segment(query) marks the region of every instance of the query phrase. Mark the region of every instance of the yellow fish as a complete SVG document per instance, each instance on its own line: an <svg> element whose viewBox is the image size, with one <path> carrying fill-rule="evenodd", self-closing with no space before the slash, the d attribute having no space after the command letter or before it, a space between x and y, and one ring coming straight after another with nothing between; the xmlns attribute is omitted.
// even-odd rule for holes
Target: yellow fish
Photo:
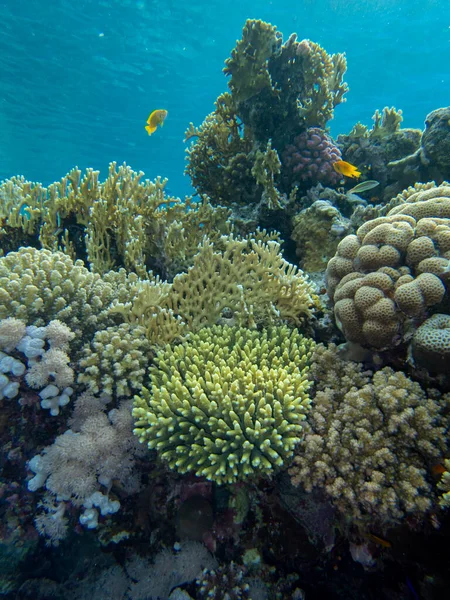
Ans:
<svg viewBox="0 0 450 600"><path fill-rule="evenodd" d="M163 126L163 123L168 114L168 111L163 109L157 109L152 112L149 116L147 120L147 124L145 128L148 133L148 135L152 135L156 130L158 125Z"/></svg>
<svg viewBox="0 0 450 600"><path fill-rule="evenodd" d="M355 166L343 160L339 160L332 164L334 169L337 173L344 175L345 177L356 178L360 176L361 174Z"/></svg>

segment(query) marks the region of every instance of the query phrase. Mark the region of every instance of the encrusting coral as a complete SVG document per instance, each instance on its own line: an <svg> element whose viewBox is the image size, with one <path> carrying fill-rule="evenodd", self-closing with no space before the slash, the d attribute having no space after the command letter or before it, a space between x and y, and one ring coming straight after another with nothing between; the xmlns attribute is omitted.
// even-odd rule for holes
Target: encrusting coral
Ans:
<svg viewBox="0 0 450 600"><path fill-rule="evenodd" d="M222 326L203 329L178 345L172 347L168 345L159 351L151 368L152 391L144 388L140 396L135 396L133 415L135 419L135 434L179 473L192 472L218 483L231 483L253 476L271 474L290 457L302 434L302 422L309 407L307 371L313 343L295 330L290 330L285 326L259 331Z"/></svg>
<svg viewBox="0 0 450 600"><path fill-rule="evenodd" d="M428 318L415 332L411 344L411 352L414 363L418 366L425 368L429 371L435 373L447 373L450 367L450 315L437 313Z"/></svg>
<svg viewBox="0 0 450 600"><path fill-rule="evenodd" d="M338 356L334 347L318 346L313 356L316 394L312 394L312 404L305 426L305 435L298 445L290 474L295 485L302 484L307 491L320 487L340 512L345 523L357 525L362 530L375 526L386 528L401 522L405 515L420 518L436 505L436 494L429 475L431 465L442 458L447 448L449 395L441 396L435 391L424 392L418 383L413 382L402 372L396 372L386 367L373 374L363 371L360 364L343 362Z"/></svg>
<svg viewBox="0 0 450 600"><path fill-rule="evenodd" d="M426 317L428 308L437 306L443 299L447 289L450 260L450 185L445 183L440 186L432 185L410 188L395 199L394 206L386 215L366 222L357 230L356 235L349 235L339 243L335 257L329 261L327 269L327 289L334 306L336 321L347 340L378 349L392 348L405 340Z"/></svg>

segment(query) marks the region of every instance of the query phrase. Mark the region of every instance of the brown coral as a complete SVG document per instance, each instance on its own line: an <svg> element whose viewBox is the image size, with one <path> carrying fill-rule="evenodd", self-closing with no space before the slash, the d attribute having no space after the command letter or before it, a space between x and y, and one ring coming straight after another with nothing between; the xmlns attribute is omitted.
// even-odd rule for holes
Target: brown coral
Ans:
<svg viewBox="0 0 450 600"><path fill-rule="evenodd" d="M290 471L294 484L302 484L308 492L315 488L322 488L344 517L364 529L375 524L384 527L400 522L405 515L411 514L422 517L436 502L435 492L427 477L428 465L442 456L446 449L446 430L449 423L445 411L449 401L448 395L441 398L437 392L425 393L418 384L410 380L404 373L385 368L374 374L363 372L360 365L341 361L332 346L328 350L318 348L315 353L316 363L316 391L312 410L307 419L310 429L298 446L293 466Z"/></svg>
<svg viewBox="0 0 450 600"><path fill-rule="evenodd" d="M347 236L338 246L336 256L328 262L327 281L328 292L333 302L337 323L348 340L379 349L392 347L404 340L409 325L424 319L429 308L436 306L443 300L447 287L447 274L450 263L450 185L438 186L419 186L408 190L395 199L394 205L386 216L374 219L363 224L357 231L356 235Z"/></svg>

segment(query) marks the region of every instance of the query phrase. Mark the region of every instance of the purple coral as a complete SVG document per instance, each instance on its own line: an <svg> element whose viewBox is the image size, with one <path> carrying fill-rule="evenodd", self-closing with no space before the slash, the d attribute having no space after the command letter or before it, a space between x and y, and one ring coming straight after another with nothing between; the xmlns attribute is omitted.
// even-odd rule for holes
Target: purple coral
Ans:
<svg viewBox="0 0 450 600"><path fill-rule="evenodd" d="M283 152L283 167L285 172L285 176L290 180L291 185L304 183L314 185L320 183L326 186L336 186L342 177L333 169L333 163L341 159L341 153L334 143L331 137L318 127L312 127L295 137L292 144L288 145Z"/></svg>

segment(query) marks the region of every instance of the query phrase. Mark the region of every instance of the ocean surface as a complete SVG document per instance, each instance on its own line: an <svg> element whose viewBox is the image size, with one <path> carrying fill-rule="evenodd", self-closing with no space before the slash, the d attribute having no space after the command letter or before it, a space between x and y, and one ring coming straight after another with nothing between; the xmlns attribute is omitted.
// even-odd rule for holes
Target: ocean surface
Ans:
<svg viewBox="0 0 450 600"><path fill-rule="evenodd" d="M347 133L358 120L370 126L374 109L392 106L403 110L404 126L422 128L427 112L450 103L450 13L447 0L227 0L181 2L174 0L7 0L0 3L0 180L18 174L47 185L60 178L74 166L98 168L104 176L110 161L124 162L153 180L158 174L169 179L168 188L172 194L182 196L191 192L189 180L184 174L185 152L184 133L190 122L198 126L213 108L216 97L227 89L227 80L221 71L248 18L259 18L275 24L287 39L292 32L321 44L328 53L346 52L348 64L346 79L350 87L346 103L337 108L331 127L331 134ZM163 127L149 138L144 128L147 117L155 108L165 108L169 114Z"/></svg>

